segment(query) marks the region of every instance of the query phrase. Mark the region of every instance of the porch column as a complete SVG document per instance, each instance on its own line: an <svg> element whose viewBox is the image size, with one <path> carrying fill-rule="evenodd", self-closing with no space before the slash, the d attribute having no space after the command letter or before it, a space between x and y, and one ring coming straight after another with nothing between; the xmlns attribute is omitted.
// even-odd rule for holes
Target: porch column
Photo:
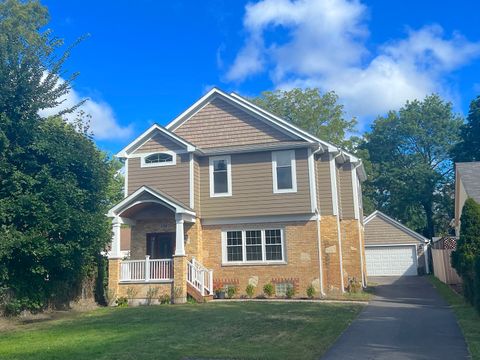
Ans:
<svg viewBox="0 0 480 360"><path fill-rule="evenodd" d="M109 258L120 258L121 256L121 240L120 242L121 225L120 221L117 217L113 219L112 224L112 233L113 231L112 240L110 254Z"/></svg>
<svg viewBox="0 0 480 360"><path fill-rule="evenodd" d="M184 256L185 254L184 237L184 222L183 218L181 214L176 214L175 218L176 220L176 246L175 255L178 256Z"/></svg>

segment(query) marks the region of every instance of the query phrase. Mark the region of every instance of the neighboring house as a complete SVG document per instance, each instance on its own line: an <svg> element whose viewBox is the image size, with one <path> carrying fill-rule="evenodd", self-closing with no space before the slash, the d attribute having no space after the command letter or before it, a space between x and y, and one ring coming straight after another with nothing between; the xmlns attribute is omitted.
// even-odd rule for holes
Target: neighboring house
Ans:
<svg viewBox="0 0 480 360"><path fill-rule="evenodd" d="M454 225L457 238L460 233L460 221L464 204L467 198L471 198L480 204L480 162L465 162L463 163L455 163L455 212Z"/></svg>
<svg viewBox="0 0 480 360"><path fill-rule="evenodd" d="M282 296L290 285L296 289L297 296L305 296L307 287L314 285L318 295L344 290L352 278L365 285L363 212L361 198L361 183L365 178L364 168L358 158L306 132L258 107L236 94L228 94L214 88L165 127L153 125L116 155L125 161L125 198L109 211L113 226L113 237L109 260L109 289L116 297L138 292L137 298L144 299L149 288L158 288L159 294L173 294L176 302L185 301L187 293L197 298L213 294L214 288L237 286L240 294L244 294L247 284L255 285L257 295L262 293L263 285L274 283L277 295ZM122 248L121 229L127 225L131 227L130 249ZM128 260L121 254L129 250Z"/></svg>
<svg viewBox="0 0 480 360"><path fill-rule="evenodd" d="M367 276L413 276L421 274L429 273L429 269L428 262L425 255L429 240L397 221L379 211L376 211L364 219L365 233L365 247Z"/></svg>

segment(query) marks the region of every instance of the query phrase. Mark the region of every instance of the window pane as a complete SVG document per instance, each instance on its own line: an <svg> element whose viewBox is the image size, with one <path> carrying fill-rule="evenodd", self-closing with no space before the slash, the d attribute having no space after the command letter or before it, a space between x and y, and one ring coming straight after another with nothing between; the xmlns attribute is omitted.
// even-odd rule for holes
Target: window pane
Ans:
<svg viewBox="0 0 480 360"><path fill-rule="evenodd" d="M227 164L226 160L214 160L214 171L226 171L227 169Z"/></svg>
<svg viewBox="0 0 480 360"><path fill-rule="evenodd" d="M158 153L150 155L149 156L145 158L145 163L160 163L173 162L173 158L172 155L164 153Z"/></svg>
<svg viewBox="0 0 480 360"><path fill-rule="evenodd" d="M227 232L227 261L242 261L243 259L242 248L242 233L239 231L229 231L231 232Z"/></svg>
<svg viewBox="0 0 480 360"><path fill-rule="evenodd" d="M276 152L276 160L277 166L291 166L291 152Z"/></svg>
<svg viewBox="0 0 480 360"><path fill-rule="evenodd" d="M258 229L257 231L246 231L246 261L261 261L262 259L261 233Z"/></svg>
<svg viewBox="0 0 480 360"><path fill-rule="evenodd" d="M274 230L266 230L265 233L266 248L266 252L265 256L266 260L283 260L282 252L281 237L281 232L278 228Z"/></svg>
<svg viewBox="0 0 480 360"><path fill-rule="evenodd" d="M226 193L228 192L227 171L215 171L213 175L214 175L214 193Z"/></svg>
<svg viewBox="0 0 480 360"><path fill-rule="evenodd" d="M286 166L288 167L277 167L277 188L280 189L292 189L292 173L291 166Z"/></svg>

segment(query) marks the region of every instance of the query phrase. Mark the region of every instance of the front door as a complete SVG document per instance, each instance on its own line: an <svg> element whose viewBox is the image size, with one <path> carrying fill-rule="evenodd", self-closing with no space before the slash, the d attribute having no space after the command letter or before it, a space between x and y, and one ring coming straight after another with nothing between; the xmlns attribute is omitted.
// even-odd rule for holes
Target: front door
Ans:
<svg viewBox="0 0 480 360"><path fill-rule="evenodd" d="M174 249L174 233L148 233L146 240L146 254L149 255L151 259L169 259L173 257Z"/></svg>

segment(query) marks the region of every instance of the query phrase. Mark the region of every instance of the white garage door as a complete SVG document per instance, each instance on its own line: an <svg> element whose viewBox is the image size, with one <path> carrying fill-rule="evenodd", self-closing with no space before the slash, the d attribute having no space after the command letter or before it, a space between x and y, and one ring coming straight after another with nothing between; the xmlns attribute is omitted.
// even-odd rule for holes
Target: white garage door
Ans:
<svg viewBox="0 0 480 360"><path fill-rule="evenodd" d="M416 246L367 246L365 250L366 252L367 276L398 276L402 275L407 276L412 276L417 275L417 267Z"/></svg>

